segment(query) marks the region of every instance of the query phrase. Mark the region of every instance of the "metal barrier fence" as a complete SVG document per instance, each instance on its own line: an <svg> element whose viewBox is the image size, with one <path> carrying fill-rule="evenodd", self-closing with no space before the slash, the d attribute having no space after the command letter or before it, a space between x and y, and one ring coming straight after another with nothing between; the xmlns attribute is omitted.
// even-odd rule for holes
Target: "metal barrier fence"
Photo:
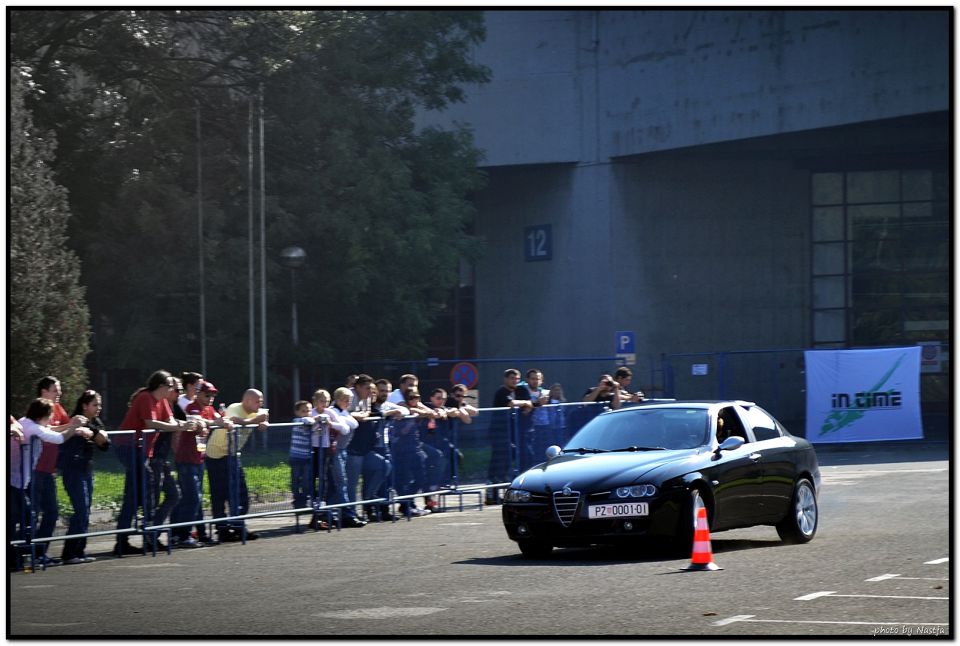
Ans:
<svg viewBox="0 0 960 646"><path fill-rule="evenodd" d="M144 537L143 551L157 552L159 535L166 535L168 552L172 536L189 537L193 528L236 532L243 543L247 538L246 519L293 515L296 532L300 532L300 515L323 520L328 531L339 529L356 508L366 509L369 515L403 513L409 521L415 510L415 499L430 496L439 499L438 509L445 512L449 496L456 497L462 512L465 497L477 496L476 505L482 508L486 496L496 497L515 475L542 460L547 446L565 444L576 431L607 407L602 403L571 403L540 406L527 416L515 408L482 408L470 423L409 417L394 420L371 418L362 424L372 424L378 440L373 452L389 465L382 483L374 485L375 469L355 460L348 474L350 494L338 495L331 455L321 450L296 472L290 458L291 435L302 423L272 423L266 432L236 428L227 435L229 443L225 463L207 458L197 475L173 463L173 454L167 464L144 456L144 439L157 431L123 431L108 432L115 439L113 450L95 457L94 473L112 485L106 499L94 484L88 531L81 534L58 533L38 537L38 509L29 502L37 500L36 478L32 478L28 491L8 487L8 515L9 559L17 560L29 554L29 570L44 569L44 556L52 542L112 535L119 538L137 534ZM21 468L29 470L41 442L36 437L20 451ZM270 449L248 437L244 444L240 429L271 434ZM61 491L58 529L65 528L73 510ZM191 487L201 487L197 511L190 514ZM131 444L117 447L117 438L131 437ZM193 442L192 434L179 436Z"/></svg>
<svg viewBox="0 0 960 646"><path fill-rule="evenodd" d="M806 410L804 349L786 349L764 351L686 353L665 355L662 360L662 372L664 380L664 396L685 399L741 399L756 402L773 413L791 432L802 435Z"/></svg>

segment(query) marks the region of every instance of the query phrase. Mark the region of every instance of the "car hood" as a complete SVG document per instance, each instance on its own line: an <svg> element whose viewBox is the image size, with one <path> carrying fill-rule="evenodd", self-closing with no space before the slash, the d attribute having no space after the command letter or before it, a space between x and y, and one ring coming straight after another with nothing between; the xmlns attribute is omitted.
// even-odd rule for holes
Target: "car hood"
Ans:
<svg viewBox="0 0 960 646"><path fill-rule="evenodd" d="M637 452L619 452L603 454L564 455L531 468L514 479L512 486L538 493L561 490L567 486L575 490L595 490L637 483L647 474L658 467L683 462L697 455L697 449Z"/></svg>

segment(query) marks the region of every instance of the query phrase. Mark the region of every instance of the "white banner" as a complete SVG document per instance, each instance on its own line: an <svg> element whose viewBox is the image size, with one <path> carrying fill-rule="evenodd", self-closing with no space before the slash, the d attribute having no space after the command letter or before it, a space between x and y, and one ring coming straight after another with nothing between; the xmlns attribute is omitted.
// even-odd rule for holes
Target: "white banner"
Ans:
<svg viewBox="0 0 960 646"><path fill-rule="evenodd" d="M919 439L923 437L919 386L921 347L884 349L805 351L807 395L806 439L815 443L853 442L900 439Z"/></svg>

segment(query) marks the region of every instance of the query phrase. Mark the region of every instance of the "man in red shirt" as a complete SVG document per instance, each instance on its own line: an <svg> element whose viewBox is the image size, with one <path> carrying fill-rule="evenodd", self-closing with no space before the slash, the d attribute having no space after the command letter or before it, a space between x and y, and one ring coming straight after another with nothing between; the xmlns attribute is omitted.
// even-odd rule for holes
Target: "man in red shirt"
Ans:
<svg viewBox="0 0 960 646"><path fill-rule="evenodd" d="M133 393L128 410L121 425L121 429L136 432L117 435L112 442L125 469L124 498L118 518L117 529L122 530L131 527L138 507L144 507L144 518L147 523L152 519L152 512L143 501L143 492L147 487L142 479L152 477L147 459L151 454L157 433L143 434L143 430L153 429L164 433L186 429L188 424L174 419L166 398L171 386L171 374L164 370L157 370L149 378L146 386ZM135 548L128 542L128 534L118 534L114 552L118 555L142 553L155 539L151 536L145 536L142 550ZM157 539L154 547L163 548Z"/></svg>
<svg viewBox="0 0 960 646"><path fill-rule="evenodd" d="M33 481L33 502L39 520L35 538L47 538L53 535L58 517L58 506L56 480L56 468L59 452L59 445L43 441L41 454L36 466ZM52 431L61 432L67 429L81 427L87 420L82 415L71 418L60 403L62 392L61 384L56 377L48 376L41 379L37 385L37 396L55 402L50 425ZM38 543L38 549L41 553L40 559L45 560L47 565L57 565L61 559L45 556L49 543Z"/></svg>
<svg viewBox="0 0 960 646"><path fill-rule="evenodd" d="M175 453L176 466L181 490L181 499L173 513L172 523L181 523L193 520L203 521L202 494L205 450L207 431L183 431ZM218 391L212 382L203 380L199 382L194 400L189 403L185 411L188 416L195 415L205 419L208 427L223 426L229 430L234 425L228 420L223 420L214 408L213 403ZM206 527L202 522L198 522L196 540L190 534L190 525L173 528L174 539L176 547L189 548L215 545L219 542L207 534Z"/></svg>

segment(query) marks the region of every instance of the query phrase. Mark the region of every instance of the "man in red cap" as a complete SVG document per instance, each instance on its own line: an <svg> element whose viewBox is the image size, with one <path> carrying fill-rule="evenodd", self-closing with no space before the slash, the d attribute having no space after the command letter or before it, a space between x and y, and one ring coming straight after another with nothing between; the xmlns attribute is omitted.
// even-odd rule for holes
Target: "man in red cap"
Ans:
<svg viewBox="0 0 960 646"><path fill-rule="evenodd" d="M172 523L180 523L194 520L203 521L202 495L205 451L205 443L210 426L223 426L229 429L233 424L228 420L223 420L214 407L214 401L218 391L211 381L201 381L197 384L196 399L189 403L185 411L188 415L198 416L205 420L208 428L200 432L182 431L175 454L175 459L181 490L181 499L173 513ZM189 525L173 528L174 546L184 548L191 548L216 545L217 541L207 534L205 525L201 522L196 525L197 537L192 538Z"/></svg>

